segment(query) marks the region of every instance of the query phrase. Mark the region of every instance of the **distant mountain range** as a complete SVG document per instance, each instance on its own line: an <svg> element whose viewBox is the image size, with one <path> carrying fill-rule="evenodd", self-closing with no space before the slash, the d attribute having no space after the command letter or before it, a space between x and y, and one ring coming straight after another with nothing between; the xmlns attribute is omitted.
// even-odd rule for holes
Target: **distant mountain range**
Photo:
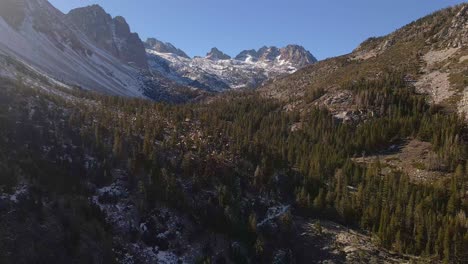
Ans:
<svg viewBox="0 0 468 264"><path fill-rule="evenodd" d="M152 71L158 72L162 75L167 76L177 83L199 88L218 91L229 89L242 88L257 87L269 79L289 74L294 72L303 67L316 62L316 58L308 51L302 47L297 45L289 45L283 48L271 47L264 47L258 50L249 50L243 51L234 58L213 47L204 57L189 58L184 52L176 48L171 43L165 43L150 38L146 43L146 47L149 59L149 64Z"/></svg>
<svg viewBox="0 0 468 264"><path fill-rule="evenodd" d="M147 97L157 100L175 101L183 100L190 91L199 90L220 91L235 88L259 86L268 79L294 72L298 69L317 61L312 55L302 47L292 45L282 49L274 48L263 48L258 51L246 51L240 54L234 60L214 47L205 58L191 58L183 51L170 44L154 39L148 39L144 44L137 33L133 33L123 16L111 17L102 7L95 5L71 10L67 15L54 8L47 0L1 0L0 5L0 53L4 66L0 71L0 75L18 78L22 74L22 79L32 79L30 74L21 73L7 61L15 61L34 73L64 85L71 85L107 93L126 96Z"/></svg>

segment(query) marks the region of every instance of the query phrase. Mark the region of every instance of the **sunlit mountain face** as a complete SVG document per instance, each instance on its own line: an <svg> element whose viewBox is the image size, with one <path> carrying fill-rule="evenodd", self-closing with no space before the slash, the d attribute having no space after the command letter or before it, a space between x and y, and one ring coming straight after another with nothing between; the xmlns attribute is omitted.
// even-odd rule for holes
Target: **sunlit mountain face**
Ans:
<svg viewBox="0 0 468 264"><path fill-rule="evenodd" d="M468 4L462 4L446 8L415 21L386 36L369 38L348 54L319 61L301 45L269 46L245 50L234 56L212 47L204 56L192 57L172 44L153 38L143 41L122 16L113 17L98 5L76 8L65 15L45 0L0 0L0 263L370 263L466 263L465 246L468 242L468 230L466 189L468 184L466 119L468 97Z"/></svg>
<svg viewBox="0 0 468 264"><path fill-rule="evenodd" d="M175 102L185 101L192 96L193 90L206 91L219 91L237 88L255 88L272 78L286 75L316 61L312 55L300 46L289 46L283 49L281 55L278 48L272 48L278 53L270 58L264 58L257 62L236 60L221 62L217 59L200 60L187 58L183 56L179 58L177 54L186 54L182 51L172 54L170 49L160 50L142 42L137 33L132 33L130 27L122 16L112 17L101 7L96 5L75 9L64 15L46 1L38 0L34 1L2 1L2 16L5 23L2 27L2 54L11 55L18 58L45 76L65 84L110 94L137 97L147 97L151 99Z"/></svg>

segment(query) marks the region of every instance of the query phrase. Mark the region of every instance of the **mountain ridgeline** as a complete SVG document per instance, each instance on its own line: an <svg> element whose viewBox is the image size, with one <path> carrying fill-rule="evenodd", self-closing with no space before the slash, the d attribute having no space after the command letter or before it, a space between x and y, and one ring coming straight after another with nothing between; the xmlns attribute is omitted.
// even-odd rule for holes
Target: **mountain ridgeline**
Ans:
<svg viewBox="0 0 468 264"><path fill-rule="evenodd" d="M73 9L65 17L74 24L74 25L100 48L108 52L119 59L123 62L129 64L133 64L142 69L148 69L148 64L146 58L145 48L138 34L130 32L129 26L123 17L120 16L113 18L108 14L99 5L94 5L88 7Z"/></svg>
<svg viewBox="0 0 468 264"><path fill-rule="evenodd" d="M191 57L174 45L151 38L143 43L121 17L113 18L98 6L84 7L63 15L45 0L2 0L0 8L0 263L162 263L166 264L189 263L467 263L468 227L468 131L466 115L468 111L468 3L451 7L422 18L386 36L368 39L349 54L319 62L301 46L271 47L243 51L234 58L214 47L205 57Z"/></svg>
<svg viewBox="0 0 468 264"><path fill-rule="evenodd" d="M46 0L16 0L14 1L1 1L0 6L1 11L0 28L0 75L6 77L14 79L20 79L43 86L58 85L64 87L79 87L83 89L96 91L114 95L151 98L155 100L161 100L175 102L186 101L191 94L189 88L178 85L163 76L149 72L145 58L144 47L136 34L130 32L128 26L122 18L116 18L112 19L98 7L88 7L89 15L79 14L87 20L79 22L79 18L72 19L56 9ZM92 24L88 28L87 23Z"/></svg>
<svg viewBox="0 0 468 264"><path fill-rule="evenodd" d="M133 33L124 18L120 16L112 17L102 7L95 5L75 9L66 14L62 13L45 0L5 0L0 3L0 11L1 23L0 54L7 56L47 79L51 79L65 86L78 86L84 89L97 91L115 95L138 97L146 97L158 101L181 102L196 98L205 91L217 91L247 87L256 88L268 79L289 73L316 61L306 50L284 52L281 59L274 57L269 58L272 63L259 65L242 64L237 62L224 64L217 61L231 58L214 48L207 59L192 69L184 63L190 64L190 59L185 52L171 45L152 38L144 43L137 33ZM18 71L4 69L4 76ZM272 65L282 64L273 71L267 70Z"/></svg>
<svg viewBox="0 0 468 264"><path fill-rule="evenodd" d="M233 58L216 48L212 48L204 57L196 57L192 59L171 44L149 39L146 46L151 68L163 75L168 76L173 80L184 85L202 88L213 91L222 91L239 88L256 88L262 85L268 80L285 76L294 72L306 66L317 62L316 58L309 52L302 47L297 45L289 45L283 48L271 47L262 47L257 51L253 50L243 51L234 58Z"/></svg>

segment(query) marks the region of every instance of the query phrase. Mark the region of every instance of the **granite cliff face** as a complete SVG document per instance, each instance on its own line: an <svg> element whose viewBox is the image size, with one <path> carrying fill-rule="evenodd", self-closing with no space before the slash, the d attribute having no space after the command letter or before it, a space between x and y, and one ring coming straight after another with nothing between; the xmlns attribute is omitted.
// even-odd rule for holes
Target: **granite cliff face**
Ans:
<svg viewBox="0 0 468 264"><path fill-rule="evenodd" d="M280 49L280 60L288 62L299 68L315 63L317 60L312 54L303 47L298 45L289 45L284 48Z"/></svg>
<svg viewBox="0 0 468 264"><path fill-rule="evenodd" d="M143 43L137 33L132 33L125 19L119 16L113 17L97 4L72 10L67 14L62 13L45 0L5 0L0 2L0 53L22 61L47 76L64 83L114 94L132 96L148 96L159 99L168 97L174 90L185 87L211 91L221 91L239 88L255 88L261 86L266 81L292 73L305 66L316 62L315 58L302 47L293 44L283 48L271 47L264 47L258 50L243 51L233 59L215 47L204 57L191 58L182 50L171 44L152 38ZM162 93L167 94L163 96L155 95Z"/></svg>
<svg viewBox="0 0 468 264"><path fill-rule="evenodd" d="M148 67L144 45L137 33L132 33L129 26L124 18L120 16L113 18L101 7L97 5L93 5L88 7L78 8L70 11L66 16L69 21L70 21L82 32L99 47L107 51L125 63L136 66L141 69L147 69Z"/></svg>

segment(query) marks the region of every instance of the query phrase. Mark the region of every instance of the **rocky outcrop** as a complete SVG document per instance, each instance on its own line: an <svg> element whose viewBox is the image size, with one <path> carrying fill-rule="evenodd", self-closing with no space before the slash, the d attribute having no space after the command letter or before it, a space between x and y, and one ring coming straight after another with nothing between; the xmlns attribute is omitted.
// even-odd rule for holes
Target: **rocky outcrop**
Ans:
<svg viewBox="0 0 468 264"><path fill-rule="evenodd" d="M173 44L167 42L163 42L158 40L154 38L149 38L145 43L145 48L153 50L162 53L170 53L185 58L190 59L190 58L185 52L180 49L176 48Z"/></svg>
<svg viewBox="0 0 468 264"><path fill-rule="evenodd" d="M289 45L284 48L280 49L280 55L279 59L290 63L296 67L300 68L314 63L318 60L308 51L303 47L298 45Z"/></svg>
<svg viewBox="0 0 468 264"><path fill-rule="evenodd" d="M181 51L170 44L161 42L156 40L150 41L149 39L146 44L149 62L151 70L162 74L181 84L187 85L196 88L208 90L220 91L228 89L245 88L255 88L261 86L265 81L292 73L305 66L316 62L316 59L306 50L302 46L290 45L284 48L268 47L263 47L258 50L246 50L242 52L233 59L216 48L214 48L208 53L206 57L196 57L192 59L187 56Z"/></svg>
<svg viewBox="0 0 468 264"><path fill-rule="evenodd" d="M217 60L228 60L232 58L228 55L224 53L215 47L214 48L213 47L209 53L207 53L206 58L207 59L216 61Z"/></svg>
<svg viewBox="0 0 468 264"><path fill-rule="evenodd" d="M266 46L259 49L258 54L258 60L261 61L275 61L276 59L281 53L280 49L279 49L276 47L266 47Z"/></svg>
<svg viewBox="0 0 468 264"><path fill-rule="evenodd" d="M256 50L252 49L250 50L245 50L243 51L235 57L236 60L245 61L250 61L254 62L258 61L258 53Z"/></svg>
<svg viewBox="0 0 468 264"><path fill-rule="evenodd" d="M447 28L440 31L435 37L436 39L441 40L445 43L447 47L457 48L466 47L468 44L468 5L464 4L453 8L458 11Z"/></svg>
<svg viewBox="0 0 468 264"><path fill-rule="evenodd" d="M106 50L114 56L118 58L123 62L137 67L143 69L147 69L148 67L144 45L137 33L132 33L129 26L124 18L120 16L113 18L108 14L107 14L103 8L98 5L94 5L86 7L73 9L66 15L68 20L70 21L82 32L100 48Z"/></svg>
<svg viewBox="0 0 468 264"><path fill-rule="evenodd" d="M273 46L269 47L264 46L258 50L247 50L243 51L234 59L249 62L262 62L269 63L273 62L292 65L292 67L299 68L315 63L317 60L312 54L303 47L298 45L289 45L283 48L278 48Z"/></svg>

